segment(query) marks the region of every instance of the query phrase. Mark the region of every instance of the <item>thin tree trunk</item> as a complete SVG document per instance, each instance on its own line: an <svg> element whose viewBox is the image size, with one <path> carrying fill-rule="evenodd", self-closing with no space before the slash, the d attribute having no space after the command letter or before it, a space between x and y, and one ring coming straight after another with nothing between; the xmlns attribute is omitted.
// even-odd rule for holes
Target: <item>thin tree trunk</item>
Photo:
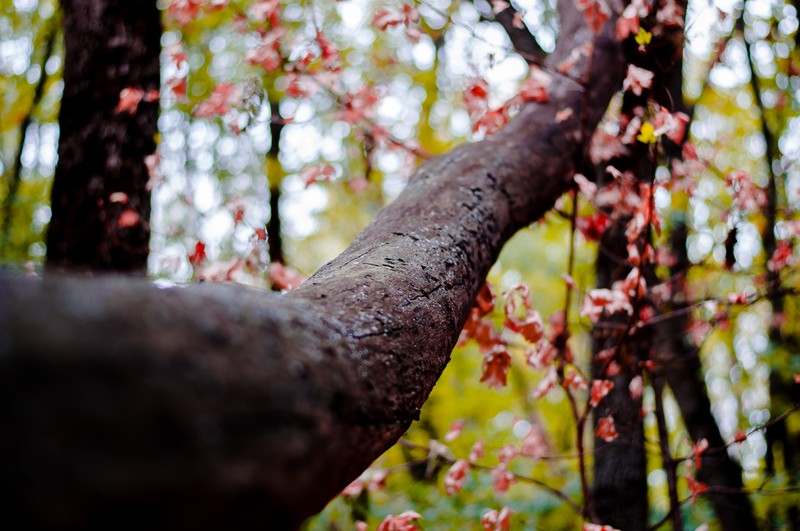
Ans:
<svg viewBox="0 0 800 531"><path fill-rule="evenodd" d="M0 454L16 458L0 461L0 506L9 521L27 522L29 528L158 529L292 529L317 511L399 438L415 418L447 362L478 291L505 241L518 229L541 217L571 185L582 114L592 130L621 82L625 63L611 20L595 43L589 96L577 82L554 73L548 103L526 105L514 121L488 140L456 149L421 166L403 193L372 222L346 251L286 297L228 285L205 285L164 290L133 279L0 278L0 423L13 437L0 437ZM554 68L572 51L593 38L571 1L561 3L563 36L549 62ZM129 25L148 20L144 9L133 9ZM577 111L559 123L555 114L568 107Z"/></svg>
<svg viewBox="0 0 800 531"><path fill-rule="evenodd" d="M129 0L122 2L98 0L64 0L63 5L66 50L64 74L64 89L59 117L60 132L59 157L51 197L52 216L48 230L46 266L52 271L117 271L142 274L146 271L149 242L150 193L144 158L154 152L158 103L142 101L135 112L117 111L121 91L129 87L146 91L159 90L161 22L155 0Z"/></svg>
<svg viewBox="0 0 800 531"><path fill-rule="evenodd" d="M279 103L270 101L271 115L270 129L271 133L271 144L267 155L268 159L268 170L270 218L266 226L269 261L273 262L284 263L283 242L281 227L280 200L280 187L283 176L283 168L279 158L280 154L280 139L284 124L280 114Z"/></svg>
<svg viewBox="0 0 800 531"><path fill-rule="evenodd" d="M766 205L764 209L765 222L761 235L766 265L765 274L772 317L768 330L768 336L771 350L778 348L787 341L781 329L781 322L785 308L784 294L781 289L780 272L769 268L769 261L777 249L775 230L777 222L778 206L778 177L775 171L775 164L780 162L776 154L777 142L767 120L767 112L762 97L761 86L752 52L752 46L744 33L744 8L742 15L737 21L737 28L741 33L745 48L747 64L750 71L750 85L759 114L761 131L765 144L765 161L767 169ZM776 454L782 457L782 468L790 474L800 467L800 438L796 435L792 436L785 418L779 417L789 404L796 403L797 395L790 376L773 367L770 373L769 383L770 391L770 416L779 420L767 426L765 436L767 445L766 462L767 474L772 475L776 473ZM800 511L796 505L787 505L786 510L785 521L774 522L776 516L772 506L768 512L768 518L772 525L787 525L790 530L800 529ZM776 446L781 449L776 453Z"/></svg>
<svg viewBox="0 0 800 531"><path fill-rule="evenodd" d="M670 268L672 300L670 307L664 310L674 311L674 316L658 325L654 331L656 348L655 353L659 368L663 373L681 412L684 423L692 441L707 440L712 451L707 452L702 458L703 467L697 472L698 479L712 487L724 487L728 489L739 489L743 488L741 467L727 453L724 442L713 414L704 379L702 363L699 356L699 350L688 337L689 315L685 310L687 298L685 279L691 265L687 253L688 229L682 219L676 219L671 229L670 247L676 263ZM757 530L752 506L746 493L722 493L713 491L707 494L724 531ZM666 91L657 93L656 98L661 105L671 105L673 112L684 112L693 116L693 109L688 108L683 98L683 63L681 59L674 63L667 75ZM681 146L665 140L665 156L668 162L682 158Z"/></svg>
<svg viewBox="0 0 800 531"><path fill-rule="evenodd" d="M686 295L683 279L690 263L686 253L686 238L688 231L685 225L680 224L672 228L672 248L676 261L671 270L676 280L673 284L673 306L669 309L675 312L676 316L663 322L656 330L657 359L680 410L686 428L694 443L704 438L708 441L710 450L702 456L702 468L697 471L697 478L711 487L725 487L731 489L741 489L743 485L740 466L728 456L726 446L713 415L703 376L704 372L698 349L688 336L689 321L684 310L686 305L679 302L681 295ZM750 500L746 493L716 492L712 490L706 496L710 499L722 528L727 531L758 529Z"/></svg>
<svg viewBox="0 0 800 531"><path fill-rule="evenodd" d="M594 411L594 421L595 429L601 418L612 415L619 437L609 443L598 437L594 439L595 458L592 486L592 504L599 523L628 531L644 530L647 524L648 510L648 491L646 479L646 460L644 448L644 431L641 399L632 399L629 389L631 380L638 371L641 351L649 346L646 338L640 337L635 338L623 337L624 343L620 342L618 334L607 335L604 328L596 328L592 345L595 361L592 366L592 379L611 380L615 386ZM610 288L615 281L624 280L631 269L624 260L620 262L618 257L627 257L625 230L625 222L613 225L605 231L600 243L603 251L598 253L596 264L597 284L598 288ZM606 376L607 362L597 362L597 354L607 348L617 348L615 360L622 368L617 376ZM608 321L625 326L628 316L608 318Z"/></svg>
<svg viewBox="0 0 800 531"><path fill-rule="evenodd" d="M53 22L47 30L45 49L41 63L40 77L35 87L30 108L20 125L20 131L19 142L10 177L7 194L3 201L2 212L2 233L0 233L0 253L7 255L11 241L11 233L13 224L14 210L22 174L22 156L28 129L33 121L33 116L43 97L48 77L46 70L46 65L49 59L53 55L53 51L58 34L58 30ZM59 18L54 16L55 21Z"/></svg>

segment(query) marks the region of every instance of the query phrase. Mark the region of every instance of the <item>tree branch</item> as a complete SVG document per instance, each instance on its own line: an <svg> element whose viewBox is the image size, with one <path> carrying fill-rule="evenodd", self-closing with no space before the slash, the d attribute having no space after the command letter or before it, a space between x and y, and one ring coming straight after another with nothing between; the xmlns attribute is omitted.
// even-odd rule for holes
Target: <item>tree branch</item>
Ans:
<svg viewBox="0 0 800 531"><path fill-rule="evenodd" d="M44 528L83 528L130 522L129 527L200 529L291 529L316 512L402 435L419 411L445 365L480 286L505 241L518 229L541 217L571 185L584 87L572 80L554 73L549 103L527 105L513 122L490 139L454 150L421 166L399 198L386 208L342 255L325 266L302 286L283 298L229 285L202 285L164 290L140 281L118 278L76 279L52 277L39 281L5 277L0 282L0 422L13 437L0 437L0 452L16 458L0 463L1 506L8 517ZM588 103L589 127L595 126L623 78L624 61L611 22L596 42ZM561 4L564 35L549 62L552 68L592 36L570 1ZM558 123L554 114L570 106L574 117Z"/></svg>
<svg viewBox="0 0 800 531"><path fill-rule="evenodd" d="M509 6L492 17L481 13L481 18L499 23L508 36L515 51L519 53L527 62L532 63L541 64L546 58L548 54L539 44L535 37L523 23L522 27L515 26L515 18L519 12L509 1Z"/></svg>

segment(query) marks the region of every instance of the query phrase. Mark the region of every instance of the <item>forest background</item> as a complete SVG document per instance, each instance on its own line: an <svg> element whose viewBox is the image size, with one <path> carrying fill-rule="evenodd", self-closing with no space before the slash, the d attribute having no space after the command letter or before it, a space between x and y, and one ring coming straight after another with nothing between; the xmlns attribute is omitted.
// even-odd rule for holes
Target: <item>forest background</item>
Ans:
<svg viewBox="0 0 800 531"><path fill-rule="evenodd" d="M411 4L323 0L280 3L279 17L287 32L274 47L251 30L263 2L211 2L194 12L191 2L162 2L164 24L157 157L150 159L153 211L148 272L160 286L206 279L288 289L340 253L383 206L397 196L418 161L489 134L516 111L504 104L530 88L531 68L552 50L560 28L554 5L544 2L492 3L425 0ZM687 5L681 91L663 106L691 117L687 136L698 153L680 183L669 174L666 142L656 156L654 202L664 231L654 235L657 273L671 280L678 239L686 253L686 339L699 347L702 379L725 452L741 464L744 489L760 522L773 529L798 527L796 484L800 466L800 428L796 414L798 372L794 253L800 186L798 170L800 89L797 5L783 1L698 2ZM474 340L459 346L417 421L403 439L307 527L349 529L359 520L375 524L388 515L415 510L426 529L474 529L489 510L512 509L511 523L539 529L576 528L583 520L585 492L581 479L595 460L592 451L579 452L571 395L588 401L593 393L577 384L546 387L548 372L530 361L531 345L507 329L504 305L525 303L520 284L529 286L534 309L546 319L563 309L566 282L574 367L590 373L594 318L583 302L598 280L597 210L585 203L575 212L572 194L543 219L513 237L489 275L498 308L484 307L511 355L507 386L487 377L487 355ZM60 6L47 0L6 0L0 19L0 170L0 250L3 262L39 272L45 259L50 189L56 166L64 50ZM703 456L702 439L690 435L672 392L660 389L658 370L645 369L642 394L650 524L677 525L676 510L687 529L719 525L706 491L695 482L694 458ZM321 31L338 65L325 65L319 76L302 78L286 67L302 59L304 39L315 41L325 62ZM485 454L467 474L454 474L452 464L469 455L481 439ZM120 113L133 112L149 93L120 94ZM613 138L622 101L618 97L601 131ZM648 54L650 32L637 30L626 36ZM325 71L336 72L336 83L326 84ZM756 187L748 204L747 183Z"/></svg>

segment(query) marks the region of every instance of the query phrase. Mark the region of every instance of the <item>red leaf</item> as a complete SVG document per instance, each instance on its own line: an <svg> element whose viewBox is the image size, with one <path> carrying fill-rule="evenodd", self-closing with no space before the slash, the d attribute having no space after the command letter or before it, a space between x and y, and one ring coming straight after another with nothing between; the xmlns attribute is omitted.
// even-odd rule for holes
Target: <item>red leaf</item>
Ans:
<svg viewBox="0 0 800 531"><path fill-rule="evenodd" d="M376 531L416 531L420 528L412 523L415 521L423 517L414 511L406 511L397 516L389 515L380 523L376 529Z"/></svg>
<svg viewBox="0 0 800 531"><path fill-rule="evenodd" d="M495 294L491 282L486 281L482 287L476 299L476 306L479 310L481 316L485 316L493 311L495 304Z"/></svg>
<svg viewBox="0 0 800 531"><path fill-rule="evenodd" d="M595 432L595 436L600 438L607 442L613 442L619 435L615 428L614 417L608 416L599 419L597 428Z"/></svg>
<svg viewBox="0 0 800 531"><path fill-rule="evenodd" d="M598 33L609 18L610 14L610 11L604 0L576 0L577 7L583 12L587 25L594 33Z"/></svg>
<svg viewBox="0 0 800 531"><path fill-rule="evenodd" d="M466 460L460 459L455 462L449 469L445 475L444 482L445 491L448 496L453 496L462 490L466 482L467 476L470 466Z"/></svg>
<svg viewBox="0 0 800 531"><path fill-rule="evenodd" d="M691 497L691 502L693 505L696 501L697 496L707 491L709 486L699 481L691 474L688 474L685 476Z"/></svg>
<svg viewBox="0 0 800 531"><path fill-rule="evenodd" d="M590 399L590 405L593 407L597 407L604 397L607 396L614 387L614 382L607 380L593 380L592 385Z"/></svg>
<svg viewBox="0 0 800 531"><path fill-rule="evenodd" d="M126 209L128 210L123 211L118 219L118 223L117 224L119 228L129 228L135 226L139 223L140 219L139 214L135 211L131 209Z"/></svg>
<svg viewBox="0 0 800 531"><path fill-rule="evenodd" d="M599 241L601 236L609 225L609 218L601 212L597 212L593 214L585 216L578 216L576 219L576 227L581 233L587 241Z"/></svg>
<svg viewBox="0 0 800 531"><path fill-rule="evenodd" d="M132 115L136 113L139 104L143 99L145 94L143 90L130 87L121 90L119 102L116 108L116 112L127 112Z"/></svg>
<svg viewBox="0 0 800 531"><path fill-rule="evenodd" d="M297 287L307 279L297 271L291 268L277 262L271 262L268 267L268 272L271 282L280 289L288 291Z"/></svg>
<svg viewBox="0 0 800 531"><path fill-rule="evenodd" d="M482 368L483 372L480 382L486 382L490 388L498 389L506 386L508 369L511 363L511 358L505 346L498 344L484 357Z"/></svg>
<svg viewBox="0 0 800 531"><path fill-rule="evenodd" d="M456 421L452 422L449 430L445 435L443 439L446 442L450 442L457 438L460 434L463 428L464 423L461 419Z"/></svg>
<svg viewBox="0 0 800 531"><path fill-rule="evenodd" d="M475 462L476 460L484 457L484 445L482 439L480 439L475 442L471 448L469 455L469 462Z"/></svg>
<svg viewBox="0 0 800 531"><path fill-rule="evenodd" d="M511 485L517 482L516 478L507 468L506 464L501 463L492 469L493 487L495 491L499 494L505 493Z"/></svg>
<svg viewBox="0 0 800 531"><path fill-rule="evenodd" d="M707 439L703 438L696 443L692 447L695 469L702 469L702 461L701 456L705 453L709 446Z"/></svg>
<svg viewBox="0 0 800 531"><path fill-rule="evenodd" d="M523 82L520 88L520 97L525 101L546 102L548 99L548 93L547 89L551 81L550 75L536 66L532 66L529 77Z"/></svg>
<svg viewBox="0 0 800 531"><path fill-rule="evenodd" d="M336 171L334 167L328 164L320 165L307 168L300 174L300 177L303 181L306 187L307 187L314 183L321 181L330 182L331 178L335 175Z"/></svg>
<svg viewBox="0 0 800 531"><path fill-rule="evenodd" d="M193 251L188 255L188 259L191 265L196 268L203 263L206 259L206 254L205 252L206 246L203 241L198 241L195 246Z"/></svg>
<svg viewBox="0 0 800 531"><path fill-rule="evenodd" d="M484 531L508 531L510 528L510 517L513 513L508 507L503 507L500 511L494 510L489 511L481 517L481 521Z"/></svg>

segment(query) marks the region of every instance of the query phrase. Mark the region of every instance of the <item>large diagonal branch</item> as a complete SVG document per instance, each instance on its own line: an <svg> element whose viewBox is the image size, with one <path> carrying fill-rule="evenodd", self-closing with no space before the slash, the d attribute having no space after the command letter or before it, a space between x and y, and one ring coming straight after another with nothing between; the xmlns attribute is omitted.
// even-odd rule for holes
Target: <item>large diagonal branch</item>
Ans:
<svg viewBox="0 0 800 531"><path fill-rule="evenodd" d="M418 413L446 363L479 288L505 241L517 230L543 215L571 184L583 116L592 130L623 79L624 59L610 22L595 42L589 95L578 82L554 74L550 102L527 105L513 122L488 140L459 148L421 166L399 198L386 208L347 250L287 297L222 284L160 289L141 281L120 278L78 279L50 277L40 281L6 278L0 280L0 422L13 437L0 437L0 454L11 457L0 462L0 502L7 518L63 529L129 522L131 527L199 529L290 529L315 512L401 436ZM571 2L561 2L563 36L549 62L552 67L566 58L572 49L593 39ZM568 107L575 110L570 119L558 122L555 113Z"/></svg>

